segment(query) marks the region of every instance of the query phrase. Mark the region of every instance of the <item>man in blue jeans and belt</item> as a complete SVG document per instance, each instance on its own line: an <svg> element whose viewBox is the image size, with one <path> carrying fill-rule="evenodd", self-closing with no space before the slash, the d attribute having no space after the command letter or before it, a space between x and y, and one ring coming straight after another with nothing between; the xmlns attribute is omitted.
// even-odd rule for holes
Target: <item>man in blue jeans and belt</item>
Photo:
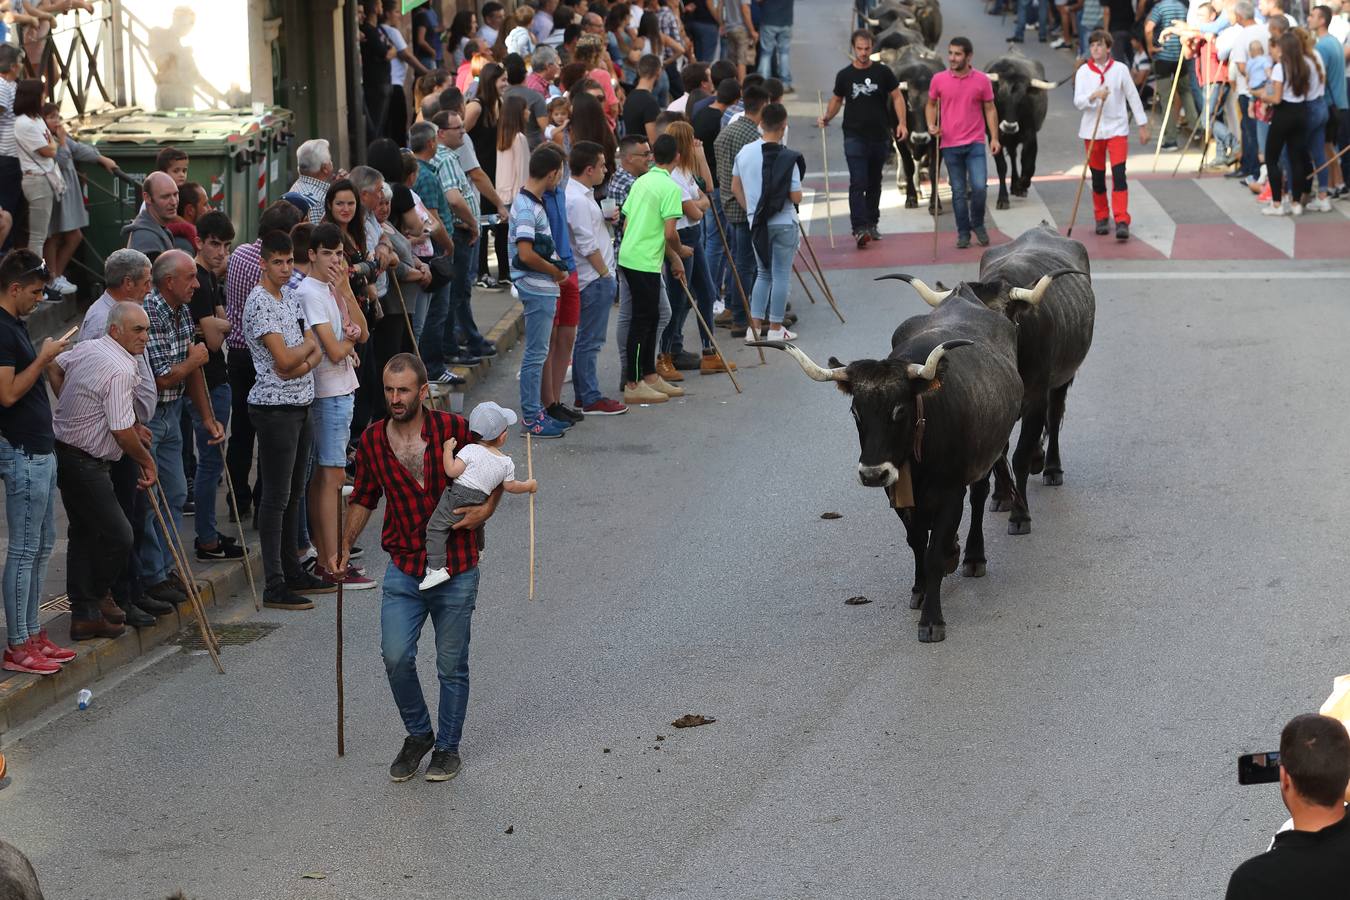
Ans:
<svg viewBox="0 0 1350 900"><path fill-rule="evenodd" d="M987 170L985 135L990 135L988 148L994 155L999 152L997 115L991 81L985 73L972 68L973 47L968 38L957 36L950 41L948 51L948 70L933 76L925 112L929 132L941 148L942 162L947 168L957 229L957 249L969 248L972 232L981 247L991 242L985 226Z"/></svg>
<svg viewBox="0 0 1350 900"><path fill-rule="evenodd" d="M853 56L850 65L837 73L828 108L816 123L824 129L843 107L844 150L849 171L849 204L851 228L857 248L862 250L870 242L881 238L879 227L882 168L895 150L895 142L907 139L907 110L905 96L892 70L886 64L872 61L873 35L864 28L854 32L851 38Z"/></svg>
<svg viewBox="0 0 1350 900"><path fill-rule="evenodd" d="M478 557L483 523L493 514L502 493L500 486L483 505L455 509L463 518L453 525L447 543L447 559L438 560L451 577L447 581L424 591L418 587L427 569L426 526L448 482L442 462L442 446L452 437L461 448L475 440L463 416L424 409L429 393L426 369L417 357L403 352L390 359L383 371L383 390L389 417L369 425L358 442L355 483L337 559L330 568L345 572L352 546L382 498L386 501L380 544L391 560L384 574L381 607L381 648L390 687L408 736L390 769L391 779L401 782L414 777L424 756L435 748L424 778L430 782L454 779L462 765L459 749L468 700L470 627L479 583ZM436 665L440 686L437 727L434 732L416 668L417 640L428 616L435 631Z"/></svg>

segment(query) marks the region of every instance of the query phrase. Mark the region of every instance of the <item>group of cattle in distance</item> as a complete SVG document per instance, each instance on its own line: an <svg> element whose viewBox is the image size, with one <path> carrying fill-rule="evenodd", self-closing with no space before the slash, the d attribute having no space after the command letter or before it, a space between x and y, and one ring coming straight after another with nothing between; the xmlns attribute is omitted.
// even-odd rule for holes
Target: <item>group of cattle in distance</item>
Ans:
<svg viewBox="0 0 1350 900"><path fill-rule="evenodd" d="M885 487L903 523L915 561L909 608L921 609L917 639L930 643L946 638L940 593L942 579L960 566L963 576L982 577L986 570L983 519L992 474L996 480L991 510L1011 511L1009 534L1030 533L1027 475L1041 473L1047 486L1064 483L1058 441L1068 389L1090 348L1096 313L1086 247L1042 223L1008 244L988 249L981 258L979 279L938 291L909 275L882 276L906 281L932 308L928 313L908 318L893 332L889 356L843 363L832 357L823 367L790 342L758 342L791 354L812 380L834 383L849 398L860 441L858 476L863 486ZM968 487L971 516L964 558L957 537ZM1008 473L1007 453L1013 427L1020 417L1022 424Z"/></svg>
<svg viewBox="0 0 1350 900"><path fill-rule="evenodd" d="M935 213L939 210L932 157L937 145L928 131L925 112L932 76L946 68L945 54L937 49L942 29L942 16L938 0L886 0L861 19L873 33L875 57L892 69L906 98L908 139L896 145L900 159L896 180L903 173L907 209L920 206L916 178L921 182L925 165L931 185L928 208ZM1044 65L1012 49L988 63L984 70L993 83L1001 149L994 157L1000 185L996 208L1005 210L1010 206L1008 176L1011 171L1011 196L1025 197L1035 172L1038 133L1046 118L1049 92L1059 85L1046 79Z"/></svg>

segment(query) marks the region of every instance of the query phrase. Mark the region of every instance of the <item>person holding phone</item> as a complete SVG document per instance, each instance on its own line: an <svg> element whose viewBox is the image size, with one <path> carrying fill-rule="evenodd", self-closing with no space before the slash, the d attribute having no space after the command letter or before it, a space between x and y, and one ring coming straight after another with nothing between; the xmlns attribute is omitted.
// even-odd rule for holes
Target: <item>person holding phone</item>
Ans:
<svg viewBox="0 0 1350 900"><path fill-rule="evenodd" d="M1227 900L1254 900L1293 897L1309 900L1345 897L1350 880L1350 817L1346 816L1346 793L1350 778L1350 733L1343 722L1325 715L1306 714L1295 717L1282 729L1279 756L1279 780L1282 800L1291 814L1294 828L1278 833L1268 851L1244 862L1231 874L1226 894Z"/></svg>

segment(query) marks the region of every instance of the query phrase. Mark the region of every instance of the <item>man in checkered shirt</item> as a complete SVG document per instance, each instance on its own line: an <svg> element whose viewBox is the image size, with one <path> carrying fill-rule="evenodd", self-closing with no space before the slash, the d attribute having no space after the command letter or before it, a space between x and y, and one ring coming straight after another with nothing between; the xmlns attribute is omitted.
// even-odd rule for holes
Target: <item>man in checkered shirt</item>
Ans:
<svg viewBox="0 0 1350 900"><path fill-rule="evenodd" d="M152 265L153 292L144 305L151 326L146 352L158 391L158 405L149 425L155 462L175 526L182 534L183 507L188 493L184 469L181 420L185 395L190 398L215 446L224 440L224 430L214 415L201 368L209 358L206 345L193 343L194 324L188 306L198 285L195 259L181 250L168 250L159 255ZM145 585L156 585L166 580L173 570L173 556L168 550L170 537L159 532L159 541L142 541L140 562Z"/></svg>

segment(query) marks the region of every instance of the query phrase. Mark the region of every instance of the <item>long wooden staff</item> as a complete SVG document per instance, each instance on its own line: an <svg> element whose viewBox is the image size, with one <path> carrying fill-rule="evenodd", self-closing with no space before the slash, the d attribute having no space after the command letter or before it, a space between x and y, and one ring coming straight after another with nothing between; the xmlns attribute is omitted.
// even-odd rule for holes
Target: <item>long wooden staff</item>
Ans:
<svg viewBox="0 0 1350 900"><path fill-rule="evenodd" d="M228 466L224 466L224 471L231 504L234 511L241 544L245 554L243 561L250 589L255 605L255 611L261 611L262 607L260 598L257 592L249 558L249 548L246 540L237 498Z"/></svg>
<svg viewBox="0 0 1350 900"><path fill-rule="evenodd" d="M742 300L748 325L752 322L752 316L749 301L728 243L725 231L721 222L718 210L714 210L712 217L717 228L724 250L726 260L733 273L734 279L740 296ZM758 348L761 365L765 364L766 360L762 348Z"/></svg>
<svg viewBox="0 0 1350 900"><path fill-rule="evenodd" d="M716 355L721 361L738 394L743 392L733 372L731 363L726 359L717 343L712 329L702 314L685 280L677 279L681 283L689 304L697 317L699 324L707 335Z"/></svg>
<svg viewBox="0 0 1350 900"><path fill-rule="evenodd" d="M941 161L940 148L940 134L934 136L933 163L931 167L932 177L932 194L933 208L932 212L934 224L932 258L935 263L938 258L938 248L940 213L939 182Z"/></svg>
<svg viewBox="0 0 1350 900"><path fill-rule="evenodd" d="M1156 172L1167 123L1168 123L1176 93L1182 74L1182 60L1178 59L1177 64L1177 70L1173 73L1172 84L1167 103L1164 110L1161 126L1154 154L1152 171Z"/></svg>
<svg viewBox="0 0 1350 900"><path fill-rule="evenodd" d="M1106 103L1106 98L1102 98L1094 124L1092 135L1086 152L1085 159L1076 194L1069 225L1066 236L1071 237L1076 220L1076 216L1080 203L1089 169L1091 156L1096 143L1098 131Z"/></svg>
<svg viewBox="0 0 1350 900"><path fill-rule="evenodd" d="M404 311L403 315L409 336L416 355L420 358L420 350L417 339L411 324L411 312L404 301L402 293L397 279L394 279L393 284L398 295L400 304Z"/></svg>
<svg viewBox="0 0 1350 900"><path fill-rule="evenodd" d="M824 277L823 269L820 265L813 248L799 219L798 224L801 235L815 269L823 291L828 301L841 323L846 321L839 310L832 293Z"/></svg>
<svg viewBox="0 0 1350 900"><path fill-rule="evenodd" d="M816 303L815 298L801 274L800 270L794 261L792 269L803 289L807 295L812 305Z"/></svg>
<svg viewBox="0 0 1350 900"><path fill-rule="evenodd" d="M195 587L188 587L189 601L195 615L204 644L220 675L225 673L219 657L214 638L204 612L196 595ZM162 533L168 536L169 532L153 485L146 490L154 515ZM171 546L171 555L179 569L180 577L185 573L178 555L177 549Z"/></svg>
<svg viewBox="0 0 1350 900"><path fill-rule="evenodd" d="M188 561L187 551L176 523L169 514L167 518L170 531L165 534L170 543L171 555L175 558L180 576L185 586L185 591L201 611L205 621L205 608L195 578ZM172 510L161 482L153 486L159 488L163 511L168 512ZM206 620L206 630L213 645L219 650L219 642L210 623Z"/></svg>
<svg viewBox="0 0 1350 900"><path fill-rule="evenodd" d="M536 550L535 529L535 494L531 493L529 499L529 600L534 601L535 585L535 554ZM532 452L532 444L531 435L527 432L526 436L527 454L527 478L533 479Z"/></svg>
<svg viewBox="0 0 1350 900"><path fill-rule="evenodd" d="M345 698L343 668L344 638L343 612L345 572L339 573L332 573L337 579L336 622L336 642L335 646L336 666L337 708L337 755L342 758L345 754ZM338 528L337 534L339 543L343 540L343 501L340 496L337 508Z"/></svg>
<svg viewBox="0 0 1350 900"><path fill-rule="evenodd" d="M835 249L835 240L832 222L832 204L830 186L827 148L828 143L824 127L820 128L822 147L822 157L825 186L825 195L827 211L827 228L829 241L831 249ZM818 91L818 103L819 114L822 119L824 114L823 92Z"/></svg>

